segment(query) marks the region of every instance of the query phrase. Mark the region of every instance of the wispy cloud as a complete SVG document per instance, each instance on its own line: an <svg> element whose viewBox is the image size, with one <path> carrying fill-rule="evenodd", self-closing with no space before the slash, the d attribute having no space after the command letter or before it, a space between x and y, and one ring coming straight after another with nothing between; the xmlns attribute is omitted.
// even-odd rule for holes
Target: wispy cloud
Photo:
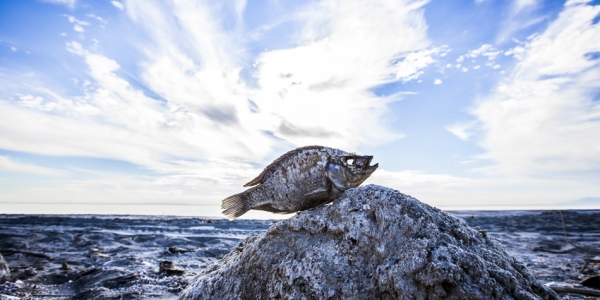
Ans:
<svg viewBox="0 0 600 300"><path fill-rule="evenodd" d="M499 33L496 37L495 44L501 44L510 41L516 33L522 30L544 21L544 18L536 15L535 12L539 5L539 0L514 0Z"/></svg>
<svg viewBox="0 0 600 300"><path fill-rule="evenodd" d="M557 179L537 178L526 176L497 176L485 177L480 175L468 177L439 173L431 173L418 170L390 171L384 170L378 170L365 182L387 186L416 197L420 200L434 206L450 210L460 208L480 209L533 208L562 206L569 205L569 201L597 194L597 187L576 178L568 179Z"/></svg>
<svg viewBox="0 0 600 300"><path fill-rule="evenodd" d="M19 162L13 160L7 156L0 156L0 171L16 173L23 173L39 175L54 176L59 176L64 174L64 172L57 170Z"/></svg>
<svg viewBox="0 0 600 300"><path fill-rule="evenodd" d="M475 129L477 125L476 122L470 122L466 123L458 123L450 125L448 125L444 128L462 140L468 140L470 136L474 134Z"/></svg>
<svg viewBox="0 0 600 300"><path fill-rule="evenodd" d="M111 4L120 10L124 10L124 6L121 2L117 1L111 1Z"/></svg>
<svg viewBox="0 0 600 300"><path fill-rule="evenodd" d="M430 48L420 2L358 1L323 1L306 5L292 18L298 29L294 45L254 55L246 51L242 13L246 1L211 6L195 1L164 2L160 1L128 1L125 12L144 38L136 42L140 52L139 73L133 75L143 84L144 90L130 83L119 61L96 52L77 41L67 42L67 50L86 64L87 78L80 96L66 96L41 86L11 95L17 99L18 106L7 98L0 102L0 148L47 155L99 157L127 161L162 174L164 180L187 182L205 188L220 186L222 192L257 174L261 168L247 162L263 162L291 147L312 144L323 144L354 151L357 147L384 143L400 138L403 134L391 130L386 121L387 105L402 98L402 93L379 97L370 90L384 84L413 80L440 55L447 51L445 47ZM233 15L235 24L225 28L221 18ZM82 27L90 24L67 15L71 23ZM240 76L241 70L249 70L252 82Z"/></svg>
<svg viewBox="0 0 600 300"><path fill-rule="evenodd" d="M72 9L74 8L77 2L77 0L41 0L39 1L50 3L65 5Z"/></svg>
<svg viewBox="0 0 600 300"><path fill-rule="evenodd" d="M479 102L473 110L474 115L479 119L485 136L481 144L488 152L482 157L495 160L498 164L485 170L515 174L542 174L546 176L563 172L592 171L600 171L600 103L594 99L600 90L600 61L589 57L589 53L600 53L600 25L591 21L600 13L600 6L593 6L581 1L568 1L558 18L542 33L533 37L516 51L520 60L515 69L497 88L493 94Z"/></svg>
<svg viewBox="0 0 600 300"><path fill-rule="evenodd" d="M483 56L488 58L488 60L494 60L501 52L493 46L489 44L484 44L479 47L479 48L471 50L466 54L466 56L472 58L476 58L479 56Z"/></svg>
<svg viewBox="0 0 600 300"><path fill-rule="evenodd" d="M327 144L344 148L352 148L365 143L379 144L401 137L388 129L384 121L387 102L400 99L399 94L384 98L373 95L369 90L380 85L395 81L409 81L419 77L423 69L434 61L432 56L443 51L443 48L429 49L424 20L419 13L420 6L380 1L365 2L355 1L322 1L308 7L299 13L300 41L297 47L266 52L259 56L257 77L260 88L252 98L260 109L272 112L270 123L280 128L272 130L275 135L297 145L314 143ZM319 136L315 135L288 134L279 124L285 123L306 132L331 132L336 133ZM305 115L313 115L309 123Z"/></svg>
<svg viewBox="0 0 600 300"><path fill-rule="evenodd" d="M88 22L79 20L73 16L69 15L65 15L70 23L74 24L73 30L80 33L86 32L83 26L88 26L91 24Z"/></svg>

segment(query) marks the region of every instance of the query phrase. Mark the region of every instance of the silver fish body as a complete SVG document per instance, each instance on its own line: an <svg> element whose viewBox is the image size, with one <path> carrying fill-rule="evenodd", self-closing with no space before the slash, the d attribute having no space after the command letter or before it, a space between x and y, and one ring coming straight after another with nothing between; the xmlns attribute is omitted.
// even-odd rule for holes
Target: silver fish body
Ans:
<svg viewBox="0 0 600 300"><path fill-rule="evenodd" d="M372 156L360 156L337 149L320 146L307 146L290 151L280 157L264 169L262 173L244 186L252 187L241 193L228 197L222 201L223 214L232 220L252 209L280 213L291 213L312 208L336 200L346 189L359 186L363 182L377 169L378 164L371 166Z"/></svg>

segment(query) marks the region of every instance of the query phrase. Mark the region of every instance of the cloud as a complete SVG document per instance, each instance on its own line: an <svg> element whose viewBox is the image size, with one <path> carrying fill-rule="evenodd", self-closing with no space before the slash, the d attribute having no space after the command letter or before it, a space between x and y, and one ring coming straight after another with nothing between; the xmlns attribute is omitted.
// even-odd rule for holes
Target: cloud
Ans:
<svg viewBox="0 0 600 300"><path fill-rule="evenodd" d="M435 61L435 55L445 54L445 47L430 48L420 3L401 3L349 1L327 1L306 5L291 18L299 31L290 34L296 39L288 46L254 55L248 54L242 18L232 18L238 24L225 29L222 16L240 16L245 2L211 6L195 1L164 2L132 1L127 3L127 17L141 34L135 44L139 50L138 73L133 75L144 88L131 84L129 73L118 60L93 51L76 41L68 42L66 48L76 58L85 62L87 77L81 80L81 95L64 96L40 84L12 95L17 101L6 98L0 99L0 148L30 153L49 155L95 157L126 161L153 171L165 182L186 182L198 188L234 192L246 181L260 172L257 162L265 164L291 147L312 144L323 144L352 151L361 146L386 143L404 136L390 129L386 119L388 103L402 99L403 93L381 96L375 95L372 90L380 85L418 79L423 69ZM250 70L254 83L240 77L242 69ZM90 24L66 15L72 24L84 27Z"/></svg>
<svg viewBox="0 0 600 300"><path fill-rule="evenodd" d="M73 30L80 33L86 32L84 31L86 30L82 27L84 26L88 26L91 24L88 22L79 20L73 16L67 15L64 16L67 17L67 18L69 22L74 24Z"/></svg>
<svg viewBox="0 0 600 300"><path fill-rule="evenodd" d="M369 178L365 184L373 183L396 189L403 193L414 196L419 200L443 209L513 209L521 207L523 209L532 209L549 208L567 205L568 201L578 198L590 197L588 195L597 195L598 191L596 185L583 182L575 178L564 178L556 180L518 176L505 177L507 176L489 177L479 175L464 177L447 174L432 173L416 170L391 171L379 169ZM587 207L593 206L598 209L598 203Z"/></svg>
<svg viewBox="0 0 600 300"><path fill-rule="evenodd" d="M112 5L119 9L120 10L124 10L124 6L121 2L117 1L111 1Z"/></svg>
<svg viewBox="0 0 600 300"><path fill-rule="evenodd" d="M472 111L479 121L484 135L481 145L487 152L482 158L494 160L497 164L482 171L515 174L534 174L548 176L570 172L600 172L600 139L597 138L600 131L600 102L594 99L600 91L600 60L590 59L588 54L600 51L600 24L591 22L600 12L600 7L569 0L558 17L544 32L533 37L517 51L519 61L512 73L501 83L491 95L482 99L475 106Z"/></svg>
<svg viewBox="0 0 600 300"><path fill-rule="evenodd" d="M460 123L446 126L445 129L447 130L462 140L468 140L470 136L474 135L474 130L476 126L476 122L471 122L467 123Z"/></svg>
<svg viewBox="0 0 600 300"><path fill-rule="evenodd" d="M501 27L502 28L495 39L495 43L498 44L504 43L511 40L516 33L541 22L545 20L543 17L539 17L535 15L539 0L514 0Z"/></svg>
<svg viewBox="0 0 600 300"><path fill-rule="evenodd" d="M270 121L277 129L270 129L275 135L296 145L311 144L326 144L348 149L367 143L380 144L402 137L397 133L390 131L384 123L387 103L400 99L400 94L384 98L373 95L369 90L381 85L396 81L405 82L419 78L423 69L435 61L433 57L446 51L444 47L430 49L426 34L426 27L418 6L382 1L365 2L355 1L322 1L308 6L292 19L297 21L299 39L295 47L263 52L257 59L257 76L259 88L251 98L262 111L272 111ZM317 134L301 135L287 129L291 126L295 128L312 128L322 132L333 132L337 134ZM313 116L308 123L307 115Z"/></svg>
<svg viewBox="0 0 600 300"><path fill-rule="evenodd" d="M48 168L38 166L30 164L22 163L14 161L9 157L5 156L0 156L0 171L15 173L23 173L39 175L54 176L59 176L63 174L63 172L56 170Z"/></svg>
<svg viewBox="0 0 600 300"><path fill-rule="evenodd" d="M52 86L21 77L26 84L13 80L0 96L0 149L43 155L94 157L129 162L149 171L149 176L128 176L116 174L83 174L82 170L68 169L68 178L48 186L16 190L0 195L4 202L15 198L37 202L41 195L50 201L118 203L122 199L137 203L167 203L175 200L185 204L213 204L229 194L240 192L243 184L260 173L263 166L293 147L314 144L322 144L352 151L402 138L404 134L390 129L388 104L401 99L405 93L378 96L372 90L382 85L419 79L424 69L434 63L437 56L448 52L446 47L431 48L420 2L356 1L325 1L306 5L289 18L297 31L290 33L291 43L272 50L250 53L251 44L242 18L245 1L209 5L196 1L129 1L125 10L127 19L138 33L132 43L136 48L135 70L127 69L132 63L97 52L83 42L71 41L66 44L66 50L85 65L84 75L77 79L77 93L64 94ZM0 168L53 176L52 170L32 165L19 165L5 159L0 162ZM66 16L70 23L83 29L90 24L71 16ZM225 26L223 18L234 22Z"/></svg>
<svg viewBox="0 0 600 300"><path fill-rule="evenodd" d="M502 52L496 49L496 48L489 44L483 44L483 45L476 49L471 50L465 55L468 57L472 58L476 58L479 56L483 56L488 58L488 60L493 60Z"/></svg>
<svg viewBox="0 0 600 300"><path fill-rule="evenodd" d="M435 85L438 85L442 84L442 80L438 79L435 79L434 82Z"/></svg>
<svg viewBox="0 0 600 300"><path fill-rule="evenodd" d="M77 2L77 0L40 0L43 2L65 5L71 9L73 9L75 6Z"/></svg>

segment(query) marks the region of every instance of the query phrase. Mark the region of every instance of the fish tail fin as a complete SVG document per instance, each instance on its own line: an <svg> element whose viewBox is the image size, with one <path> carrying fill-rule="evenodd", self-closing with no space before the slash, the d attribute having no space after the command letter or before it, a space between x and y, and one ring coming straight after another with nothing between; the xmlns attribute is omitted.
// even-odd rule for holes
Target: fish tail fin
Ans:
<svg viewBox="0 0 600 300"><path fill-rule="evenodd" d="M251 209L251 207L248 202L245 195L246 191L238 194L236 194L228 197L223 200L221 207L224 211L221 213L231 220L235 219L241 216Z"/></svg>

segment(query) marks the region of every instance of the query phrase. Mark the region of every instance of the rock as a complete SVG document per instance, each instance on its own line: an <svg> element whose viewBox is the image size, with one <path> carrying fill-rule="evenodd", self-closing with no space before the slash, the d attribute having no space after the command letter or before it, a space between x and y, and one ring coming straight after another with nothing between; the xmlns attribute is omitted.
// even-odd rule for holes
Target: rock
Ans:
<svg viewBox="0 0 600 300"><path fill-rule="evenodd" d="M580 284L585 286L599 289L600 287L600 275L596 274L594 275L592 275L588 276L582 280L581 279Z"/></svg>
<svg viewBox="0 0 600 300"><path fill-rule="evenodd" d="M71 267L66 263L68 262L63 262L60 268L62 270L66 271L71 270Z"/></svg>
<svg viewBox="0 0 600 300"><path fill-rule="evenodd" d="M70 288L77 293L84 295L89 291L98 289L99 287L103 287L112 290L120 289L134 284L139 278L139 274L125 270L101 268L95 268L78 274L77 279L70 283ZM103 299L105 298L97 296L99 297L89 297L84 299Z"/></svg>
<svg viewBox="0 0 600 300"><path fill-rule="evenodd" d="M468 226L466 222L394 190L374 185L369 185L349 190L332 204L297 213L294 217L274 224L264 234L248 238L223 258L205 269L182 293L180 299L372 299L559 299L556 293L536 280L526 267L508 254L498 241Z"/></svg>
<svg viewBox="0 0 600 300"><path fill-rule="evenodd" d="M173 262L168 260L164 260L159 263L159 272L166 272L167 275L175 275L179 276L184 274L184 270L175 266Z"/></svg>
<svg viewBox="0 0 600 300"><path fill-rule="evenodd" d="M176 247L169 247L168 250L168 252L175 254L179 254L191 252L195 252L195 250L187 249Z"/></svg>
<svg viewBox="0 0 600 300"><path fill-rule="evenodd" d="M9 267L8 266L5 260L1 254L0 255L0 283L1 283L10 279L11 276Z"/></svg>

